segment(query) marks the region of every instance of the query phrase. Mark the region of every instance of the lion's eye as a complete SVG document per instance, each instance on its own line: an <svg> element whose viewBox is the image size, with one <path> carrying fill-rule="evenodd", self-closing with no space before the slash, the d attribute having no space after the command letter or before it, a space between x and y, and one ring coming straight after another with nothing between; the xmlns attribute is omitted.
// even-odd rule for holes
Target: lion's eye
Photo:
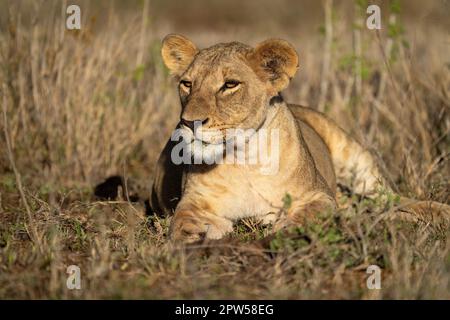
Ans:
<svg viewBox="0 0 450 320"><path fill-rule="evenodd" d="M229 80L231 81L226 81L224 85L223 86L224 89L231 89L237 87L240 83L240 82L233 80Z"/></svg>
<svg viewBox="0 0 450 320"><path fill-rule="evenodd" d="M182 80L181 82L180 80L180 85L185 87L187 88L191 88L192 84L191 82L186 80Z"/></svg>

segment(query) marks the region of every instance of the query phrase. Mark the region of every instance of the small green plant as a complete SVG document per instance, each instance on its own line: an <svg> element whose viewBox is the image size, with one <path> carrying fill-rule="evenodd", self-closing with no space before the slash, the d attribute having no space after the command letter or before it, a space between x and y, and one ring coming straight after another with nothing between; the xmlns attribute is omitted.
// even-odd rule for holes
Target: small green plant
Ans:
<svg viewBox="0 0 450 320"><path fill-rule="evenodd" d="M288 193L286 193L282 200L283 204L283 208L284 210L288 210L291 207L292 203L292 196Z"/></svg>

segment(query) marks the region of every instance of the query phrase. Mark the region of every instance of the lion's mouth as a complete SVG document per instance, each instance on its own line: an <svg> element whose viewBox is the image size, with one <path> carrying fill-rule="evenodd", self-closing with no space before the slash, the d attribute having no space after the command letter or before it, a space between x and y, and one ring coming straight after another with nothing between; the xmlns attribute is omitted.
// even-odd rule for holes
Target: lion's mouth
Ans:
<svg viewBox="0 0 450 320"><path fill-rule="evenodd" d="M221 141L215 142L211 142L203 140L201 140L196 138L194 139L193 139L188 143L192 144L197 143L201 143L202 146L218 145L225 144L226 142L226 140L224 139Z"/></svg>
<svg viewBox="0 0 450 320"><path fill-rule="evenodd" d="M184 138L187 144L201 144L202 146L219 145L225 144L227 141L228 140L224 137L208 140L204 139L200 139L192 135L191 137L187 137L185 136Z"/></svg>
<svg viewBox="0 0 450 320"><path fill-rule="evenodd" d="M203 146L214 145L220 145L226 143L227 139L226 134L218 130L206 131L208 130L198 130L194 133L189 129L185 129L183 133L183 137L188 144L193 143L197 143Z"/></svg>
<svg viewBox="0 0 450 320"><path fill-rule="evenodd" d="M255 129L233 128L233 127L217 129L205 129L195 130L195 133L189 128L182 126L182 136L184 140L187 144L196 144L203 147L224 145L240 143L247 143L258 131L259 127Z"/></svg>

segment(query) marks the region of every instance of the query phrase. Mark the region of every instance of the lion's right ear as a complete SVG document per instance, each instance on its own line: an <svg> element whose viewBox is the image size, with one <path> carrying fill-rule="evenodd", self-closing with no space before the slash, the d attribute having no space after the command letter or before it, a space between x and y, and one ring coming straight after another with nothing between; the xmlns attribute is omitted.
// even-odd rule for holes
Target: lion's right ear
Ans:
<svg viewBox="0 0 450 320"><path fill-rule="evenodd" d="M175 34L169 34L163 39L161 52L163 60L165 64L172 74L179 76L186 70L193 60L198 51L195 45L188 39L183 36Z"/></svg>

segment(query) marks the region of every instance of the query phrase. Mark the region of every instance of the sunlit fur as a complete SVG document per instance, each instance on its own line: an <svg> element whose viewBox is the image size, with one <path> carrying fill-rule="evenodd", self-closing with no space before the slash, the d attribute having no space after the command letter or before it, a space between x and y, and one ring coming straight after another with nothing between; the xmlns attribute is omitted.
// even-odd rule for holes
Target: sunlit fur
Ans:
<svg viewBox="0 0 450 320"><path fill-rule="evenodd" d="M192 143L199 140L197 133L181 124L183 134L190 143L189 153L195 156L206 154L206 159L212 160L213 153L222 151L224 138L227 129L234 128L261 130L279 130L279 165L275 174L265 175L261 173L261 164L208 164L202 163L185 166L175 166L170 156L175 142L169 141L160 156L152 189L152 207L161 213L170 214L175 210L170 229L170 235L173 240L191 242L205 238L218 239L232 230L233 221L244 217L257 216L267 222L273 222L276 230L291 224L298 225L307 219L313 219L320 212L335 210L336 176L339 182L351 188L354 192L370 196L380 190L391 190L373 155L324 115L311 109L285 103L279 94L286 87L298 68L299 60L295 49L284 40L270 39L252 47L236 42L218 44L199 51L191 41L180 35L169 35L163 40L162 54L164 62L179 82L179 92L182 109L180 117L184 122L198 121L202 123L202 131L208 133L201 139L199 152ZM291 199L285 215L272 214L283 212L285 195Z"/></svg>

